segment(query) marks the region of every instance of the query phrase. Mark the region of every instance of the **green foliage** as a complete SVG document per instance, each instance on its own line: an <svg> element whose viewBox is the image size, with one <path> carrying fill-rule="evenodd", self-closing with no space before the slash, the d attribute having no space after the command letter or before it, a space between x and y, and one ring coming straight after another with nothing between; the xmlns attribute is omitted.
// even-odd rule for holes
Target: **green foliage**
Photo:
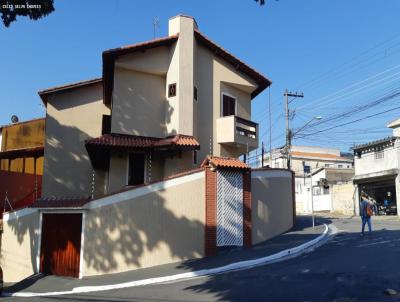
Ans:
<svg viewBox="0 0 400 302"><path fill-rule="evenodd" d="M0 13L3 24L8 28L12 22L16 21L17 16L26 16L33 20L37 20L50 14L55 10L53 4L54 0L0 0Z"/></svg>

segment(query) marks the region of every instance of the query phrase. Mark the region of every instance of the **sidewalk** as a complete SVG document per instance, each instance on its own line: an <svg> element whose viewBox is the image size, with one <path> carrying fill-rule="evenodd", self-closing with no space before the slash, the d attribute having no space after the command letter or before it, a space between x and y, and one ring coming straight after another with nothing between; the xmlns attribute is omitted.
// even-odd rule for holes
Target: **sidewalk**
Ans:
<svg viewBox="0 0 400 302"><path fill-rule="evenodd" d="M78 287L109 285L152 278L168 276L201 270L206 269L210 269L223 266L241 261L257 259L263 257L275 254L284 250L296 247L312 240L316 238L324 232L325 227L322 223L330 224L330 219L323 220L319 219L318 225L312 230L310 217L300 216L297 220L295 227L290 231L260 244L256 245L250 249L244 249L238 248L221 251L217 256L200 259L181 262L136 270L122 273L105 275L93 277L87 277L80 280L66 277L48 276L39 274L11 286L5 286L4 293L29 292L40 293L70 291Z"/></svg>

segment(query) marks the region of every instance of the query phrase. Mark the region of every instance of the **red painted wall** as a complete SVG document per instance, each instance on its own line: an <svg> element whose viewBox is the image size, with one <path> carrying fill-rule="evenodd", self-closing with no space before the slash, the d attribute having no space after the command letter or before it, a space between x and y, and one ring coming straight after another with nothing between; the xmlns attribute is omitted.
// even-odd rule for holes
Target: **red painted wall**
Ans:
<svg viewBox="0 0 400 302"><path fill-rule="evenodd" d="M7 203L6 207L4 202L7 191L8 200L9 200L14 210L16 209L25 207L33 203L35 199L41 196L42 180L42 176L38 175L20 173L18 172L0 171L0 213L1 217L4 207L7 211L11 210ZM37 195L35 192L35 177L37 182Z"/></svg>

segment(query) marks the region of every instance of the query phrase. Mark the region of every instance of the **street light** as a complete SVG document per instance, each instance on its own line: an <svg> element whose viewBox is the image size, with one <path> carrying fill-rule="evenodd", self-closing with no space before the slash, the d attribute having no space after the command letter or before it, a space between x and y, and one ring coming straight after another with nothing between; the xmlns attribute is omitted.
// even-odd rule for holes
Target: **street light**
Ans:
<svg viewBox="0 0 400 302"><path fill-rule="evenodd" d="M315 120L320 120L323 118L320 116L316 116L314 117L304 125L295 132L292 134L292 138L293 137L305 128Z"/></svg>

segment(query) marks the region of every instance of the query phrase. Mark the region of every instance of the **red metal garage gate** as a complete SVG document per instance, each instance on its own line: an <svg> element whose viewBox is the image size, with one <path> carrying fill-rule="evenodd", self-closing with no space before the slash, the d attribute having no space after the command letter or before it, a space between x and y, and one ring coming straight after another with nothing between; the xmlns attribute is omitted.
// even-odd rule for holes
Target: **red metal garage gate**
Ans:
<svg viewBox="0 0 400 302"><path fill-rule="evenodd" d="M81 244L82 218L82 214L76 213L72 213L68 214L43 214L42 225L42 232L40 262L40 271L44 273L64 276L79 277L80 250Z"/></svg>

